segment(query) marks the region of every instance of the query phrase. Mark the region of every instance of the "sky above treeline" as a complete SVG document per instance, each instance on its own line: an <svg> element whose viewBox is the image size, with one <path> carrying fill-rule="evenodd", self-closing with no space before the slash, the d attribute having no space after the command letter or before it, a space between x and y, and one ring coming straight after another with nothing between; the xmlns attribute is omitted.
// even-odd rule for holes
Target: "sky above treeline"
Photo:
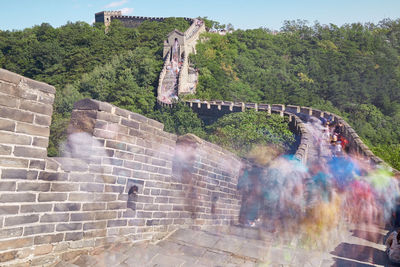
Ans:
<svg viewBox="0 0 400 267"><path fill-rule="evenodd" d="M224 24L231 23L237 29L250 29L264 27L273 30L278 30L282 27L285 20L294 20L299 19L309 21L312 25L316 20L323 24L333 23L340 26L346 23L360 22L364 23L368 22L377 23L385 18L396 19L400 18L400 0L266 0L140 0L24 0L0 0L2 17L0 21L0 30L18 30L38 25L44 22L49 23L54 27L58 27L69 22L83 21L90 24L94 22L94 13L106 10L120 10L126 15L160 17L191 17L206 16L210 19L218 21Z"/></svg>

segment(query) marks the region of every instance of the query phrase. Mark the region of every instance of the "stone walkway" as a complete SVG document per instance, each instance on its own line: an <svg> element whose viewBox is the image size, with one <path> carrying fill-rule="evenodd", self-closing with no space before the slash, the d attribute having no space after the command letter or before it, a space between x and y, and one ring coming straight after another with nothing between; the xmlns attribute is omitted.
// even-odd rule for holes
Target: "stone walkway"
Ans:
<svg viewBox="0 0 400 267"><path fill-rule="evenodd" d="M391 266L384 251L383 239L386 231L376 227L365 227L361 230L357 229L339 233L324 251L317 249L310 250L298 246L295 239L278 242L273 234L262 232L256 229L232 226L222 231L206 231L186 229L181 229L175 232L167 238L157 243L142 243L134 245L118 245L111 249L98 254L83 255L69 262L59 262L56 267L96 266L97 267L108 266L112 267L139 266L311 266L321 267L330 266L355 266L359 267L376 266Z"/></svg>

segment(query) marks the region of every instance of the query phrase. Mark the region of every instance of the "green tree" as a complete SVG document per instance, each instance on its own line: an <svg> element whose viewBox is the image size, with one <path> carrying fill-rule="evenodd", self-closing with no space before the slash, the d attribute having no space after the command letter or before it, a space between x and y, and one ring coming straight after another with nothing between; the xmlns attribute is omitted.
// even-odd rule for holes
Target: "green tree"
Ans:
<svg viewBox="0 0 400 267"><path fill-rule="evenodd" d="M254 146L259 145L273 144L279 146L287 150L292 146L295 140L293 134L290 132L287 119L275 114L269 115L264 112L257 112L253 110L248 110L250 111L229 114L222 117L215 123L208 127L209 137L210 141L236 153L241 156L246 156L249 151L251 151Z"/></svg>
<svg viewBox="0 0 400 267"><path fill-rule="evenodd" d="M183 135L187 133L192 133L204 139L206 136L204 129L204 125L201 119L187 106L181 102L177 102L173 107L163 107L155 112L149 116L159 121L164 124L164 130L171 133L175 133L179 135Z"/></svg>

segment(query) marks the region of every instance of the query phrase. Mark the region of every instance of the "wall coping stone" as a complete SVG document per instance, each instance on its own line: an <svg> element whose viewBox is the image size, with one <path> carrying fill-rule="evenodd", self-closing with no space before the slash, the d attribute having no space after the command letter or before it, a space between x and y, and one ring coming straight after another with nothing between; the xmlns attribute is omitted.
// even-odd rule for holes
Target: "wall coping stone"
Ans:
<svg viewBox="0 0 400 267"><path fill-rule="evenodd" d="M42 91L42 92L55 94L56 91L54 86L49 85L45 83L30 79L20 75L1 68L0 69L0 80L1 80L17 85L22 82L22 83L26 83L29 87Z"/></svg>

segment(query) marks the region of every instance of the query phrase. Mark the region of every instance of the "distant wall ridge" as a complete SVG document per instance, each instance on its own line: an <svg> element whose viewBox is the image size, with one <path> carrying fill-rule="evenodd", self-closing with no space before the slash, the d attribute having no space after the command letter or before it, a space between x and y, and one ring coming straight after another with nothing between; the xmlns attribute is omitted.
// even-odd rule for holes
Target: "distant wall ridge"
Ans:
<svg viewBox="0 0 400 267"><path fill-rule="evenodd" d="M161 22L168 18L169 17L153 17L139 16L135 16L123 15L121 11L103 11L95 13L95 22L97 22L104 23L107 28L110 24L112 20L118 20L122 22L125 27L135 28L145 21L157 21ZM194 19L185 17L182 18L188 22L193 23Z"/></svg>

